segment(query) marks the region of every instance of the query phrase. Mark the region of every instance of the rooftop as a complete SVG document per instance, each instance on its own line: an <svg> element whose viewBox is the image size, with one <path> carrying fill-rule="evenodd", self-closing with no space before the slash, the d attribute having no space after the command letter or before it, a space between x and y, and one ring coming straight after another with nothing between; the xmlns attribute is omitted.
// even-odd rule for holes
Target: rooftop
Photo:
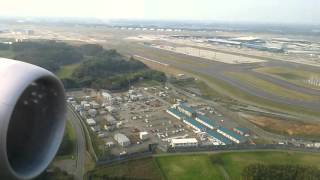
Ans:
<svg viewBox="0 0 320 180"><path fill-rule="evenodd" d="M226 128L221 126L221 127L218 128L219 130L231 136L241 142L245 141L244 140L244 138L231 130L230 130Z"/></svg>
<svg viewBox="0 0 320 180"><path fill-rule="evenodd" d="M172 141L170 142L175 143L197 143L198 142L197 139L193 138L185 138L183 139L172 139Z"/></svg>
<svg viewBox="0 0 320 180"><path fill-rule="evenodd" d="M196 113L192 108L188 106L184 103L182 103L181 102L180 107L187 111L191 113Z"/></svg>
<svg viewBox="0 0 320 180"><path fill-rule="evenodd" d="M203 125L197 121L193 119L190 117L186 116L182 113L173 108L169 108L171 109L167 109L176 115L182 118L187 121L191 124L198 128L202 131L207 133L209 135L217 139L226 144L232 144L232 142L228 139L215 131L207 128Z"/></svg>
<svg viewBox="0 0 320 180"><path fill-rule="evenodd" d="M215 120L211 119L208 118L208 117L201 115L197 115L198 118L202 121L214 127L218 125L216 124Z"/></svg>
<svg viewBox="0 0 320 180"><path fill-rule="evenodd" d="M121 142L130 141L128 137L126 135L119 133L118 133L114 135L114 139L118 141L119 142Z"/></svg>
<svg viewBox="0 0 320 180"><path fill-rule="evenodd" d="M249 36L245 36L243 37L239 37L233 38L230 40L237 41L251 41L260 40L260 38L259 37Z"/></svg>
<svg viewBox="0 0 320 180"><path fill-rule="evenodd" d="M227 138L220 134L215 131L209 130L207 131L206 131L208 135L209 135L215 138L228 145L228 144L232 144L233 142Z"/></svg>

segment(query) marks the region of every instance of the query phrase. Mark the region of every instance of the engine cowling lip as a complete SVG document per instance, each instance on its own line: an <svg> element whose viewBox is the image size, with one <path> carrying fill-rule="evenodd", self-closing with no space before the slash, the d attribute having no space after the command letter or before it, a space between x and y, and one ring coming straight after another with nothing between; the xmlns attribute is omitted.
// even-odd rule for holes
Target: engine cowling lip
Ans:
<svg viewBox="0 0 320 180"><path fill-rule="evenodd" d="M2 125L0 125L1 134L0 159L5 164L0 165L5 172L0 173L1 174L10 179L30 179L35 177L41 173L47 167L54 157L53 154L48 160L48 161L41 164L42 165L29 174L21 174L14 169L8 158L7 153L7 135L10 122L15 106L19 99L26 89L31 83L36 81L40 79L44 79L49 78L54 81L59 89L59 91L64 91L63 86L61 82L50 72L42 68L22 62L18 62L15 67L25 67L25 72L19 72L19 74L26 74L23 80L19 80L15 79L16 80L12 82L13 86L9 86L15 90L8 93L12 95L10 97L10 101L0 102L0 107L6 108L4 117L0 117L0 121L2 121ZM59 138L58 136L57 142L61 143L63 136L62 132ZM56 153L59 147L57 145L53 151ZM60 129L64 132L64 126L60 125ZM61 112L65 114L61 116L65 116L66 112ZM64 94L61 98L65 99ZM65 119L62 120L63 125ZM0 114L1 116L1 109ZM66 106L66 104L63 105Z"/></svg>

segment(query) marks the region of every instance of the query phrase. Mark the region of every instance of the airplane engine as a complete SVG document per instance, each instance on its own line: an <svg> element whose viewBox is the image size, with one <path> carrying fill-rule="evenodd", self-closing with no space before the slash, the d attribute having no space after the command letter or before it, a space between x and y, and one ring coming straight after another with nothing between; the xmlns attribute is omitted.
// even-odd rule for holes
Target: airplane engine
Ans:
<svg viewBox="0 0 320 180"><path fill-rule="evenodd" d="M66 105L63 85L54 74L40 67L26 63L10 59L0 58L0 179L31 179L42 173L48 166L56 155L64 134L66 113Z"/></svg>

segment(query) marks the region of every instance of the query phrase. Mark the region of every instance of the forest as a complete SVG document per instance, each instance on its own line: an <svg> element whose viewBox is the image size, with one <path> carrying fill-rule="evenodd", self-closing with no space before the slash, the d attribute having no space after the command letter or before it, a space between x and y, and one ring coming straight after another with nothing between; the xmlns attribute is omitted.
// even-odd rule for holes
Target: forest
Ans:
<svg viewBox="0 0 320 180"><path fill-rule="evenodd" d="M127 89L131 85L141 80L149 80L161 82L165 82L166 78L164 73L151 69L141 62L132 58L127 58L120 54L115 50L108 50L99 45L93 44L86 44L78 46L74 46L63 42L49 41L27 41L23 42L17 42L10 45L6 44L0 44L0 51L9 51L14 54L13 59L19 60L40 66L54 73L56 73L65 66L76 64L78 66L72 72L70 77L66 77L61 79L64 84L66 89L71 88L76 88L89 87L98 89L101 88L115 90Z"/></svg>

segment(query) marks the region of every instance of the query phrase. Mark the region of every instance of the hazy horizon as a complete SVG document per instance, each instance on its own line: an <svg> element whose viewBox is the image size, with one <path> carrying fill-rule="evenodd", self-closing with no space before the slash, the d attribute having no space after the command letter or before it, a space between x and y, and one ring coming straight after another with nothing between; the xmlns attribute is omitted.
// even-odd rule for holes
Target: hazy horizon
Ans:
<svg viewBox="0 0 320 180"><path fill-rule="evenodd" d="M240 1L232 0L219 1L215 0L164 0L108 0L104 1L100 0L81 1L71 0L66 1L60 0L53 1L43 0L32 0L26 1L10 0L12 1L1 2L0 11L0 16L11 17L57 17L82 18L115 19L150 20L156 20L179 21L185 20L194 21L202 21L236 23L264 23L268 24L272 23L279 24L314 24L318 25L320 22L320 1L314 0L284 0L280 1L274 0L265 1L247 0Z"/></svg>

